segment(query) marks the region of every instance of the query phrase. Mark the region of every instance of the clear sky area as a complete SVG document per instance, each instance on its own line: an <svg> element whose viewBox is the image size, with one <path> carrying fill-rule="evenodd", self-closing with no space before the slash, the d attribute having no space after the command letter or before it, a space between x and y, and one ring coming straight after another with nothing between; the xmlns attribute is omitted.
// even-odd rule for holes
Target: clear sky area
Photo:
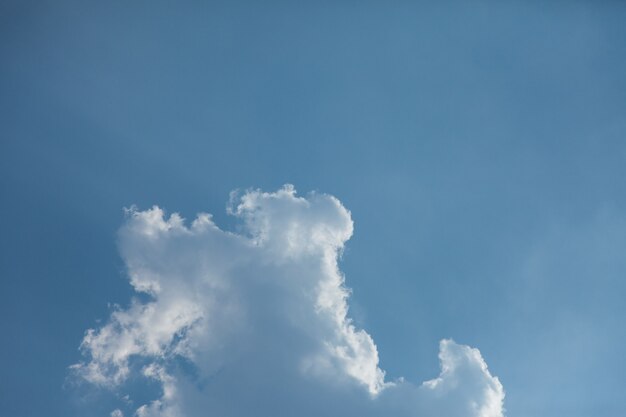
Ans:
<svg viewBox="0 0 626 417"><path fill-rule="evenodd" d="M624 417L626 411L626 3L618 1L477 1L473 2L277 1L22 1L0 0L0 239L0 416L31 417L215 416L220 417L366 416L463 417ZM475 415L462 411L477 398Z"/></svg>

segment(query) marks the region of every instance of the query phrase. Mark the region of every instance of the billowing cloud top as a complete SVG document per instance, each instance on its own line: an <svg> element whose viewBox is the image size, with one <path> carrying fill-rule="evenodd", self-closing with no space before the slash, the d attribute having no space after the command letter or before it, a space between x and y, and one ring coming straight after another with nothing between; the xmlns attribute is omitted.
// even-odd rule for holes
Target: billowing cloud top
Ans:
<svg viewBox="0 0 626 417"><path fill-rule="evenodd" d="M385 373L378 365L378 352L372 337L362 329L357 329L348 316L348 291L336 262L354 227L350 213L334 196L313 193L299 198L291 185L274 192L249 191L241 196L232 195L229 212L243 220L240 235L220 230L207 214L200 214L188 227L177 213L167 218L158 206L146 211L130 210L127 222L120 231L120 247L133 288L149 301L134 300L127 309L116 308L104 326L87 331L81 346L85 360L71 367L75 375L97 386L122 392L133 381L145 381L145 385L159 385L158 395L141 405L128 398L109 415L119 417L126 415L176 417L350 416L503 417L503 389L498 379L490 374L478 350L444 339L440 345L441 376L417 386L403 381L385 381Z"/></svg>

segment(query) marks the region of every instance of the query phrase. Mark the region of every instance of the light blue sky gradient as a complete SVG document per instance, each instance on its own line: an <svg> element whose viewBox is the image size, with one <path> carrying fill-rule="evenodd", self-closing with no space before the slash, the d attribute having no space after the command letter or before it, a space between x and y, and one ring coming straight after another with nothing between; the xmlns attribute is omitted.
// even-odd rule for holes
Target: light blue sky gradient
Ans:
<svg viewBox="0 0 626 417"><path fill-rule="evenodd" d="M56 2L3 1L0 5L0 184L3 230L0 236L0 320L3 336L0 351L0 416L86 416L85 407L66 384L67 366L76 362L83 331L109 315L108 301L125 305L132 297L116 247L116 231L123 221L122 207L158 205L192 219L197 211L210 211L224 229L236 227L224 209L230 190L257 186L270 191L290 182L301 192L316 190L336 195L352 213L356 228L341 265L352 290L351 315L374 336L387 374L417 382L437 376L437 341L445 336L478 347L506 389L508 417L594 416L615 417L626 414L626 122L626 3L613 1L409 2L160 2ZM107 415L106 393L88 405L92 415Z"/></svg>

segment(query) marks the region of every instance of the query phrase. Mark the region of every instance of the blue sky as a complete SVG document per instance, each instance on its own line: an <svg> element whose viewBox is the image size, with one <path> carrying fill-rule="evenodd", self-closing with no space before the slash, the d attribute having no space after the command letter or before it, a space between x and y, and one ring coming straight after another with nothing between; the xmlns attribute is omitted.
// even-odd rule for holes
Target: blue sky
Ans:
<svg viewBox="0 0 626 417"><path fill-rule="evenodd" d="M0 115L0 190L2 198L1 281L0 415L108 416L115 396L105 390L76 394L67 368L82 359L78 348L86 330L109 320L111 303L127 306L133 294L118 247L117 230L125 223L123 207L149 208L154 204L192 220L198 212L210 212L221 229L236 231L240 220L225 213L230 190L254 187L273 192L289 182L303 195L312 190L335 195L351 213L355 228L339 264L352 293L350 315L377 343L381 366L390 378L403 377L415 384L438 376L438 341L446 337L477 348L506 389L505 406L509 417L624 415L626 408L625 318L626 270L626 6L618 2L425 2L264 2L186 2L3 2L0 6Z"/></svg>

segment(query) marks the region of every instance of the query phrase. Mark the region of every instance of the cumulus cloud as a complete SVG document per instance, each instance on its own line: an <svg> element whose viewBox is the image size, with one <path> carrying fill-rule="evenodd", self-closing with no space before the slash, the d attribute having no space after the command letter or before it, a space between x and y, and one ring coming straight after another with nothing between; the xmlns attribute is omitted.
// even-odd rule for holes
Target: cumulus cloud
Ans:
<svg viewBox="0 0 626 417"><path fill-rule="evenodd" d="M229 213L241 219L240 234L220 230L208 214L201 214L189 225L177 214L167 215L158 207L143 211L129 209L127 222L119 231L120 249L134 290L145 295L125 308L116 308L103 326L87 331L81 345L84 360L71 367L75 375L98 387L122 392L131 380L159 386L158 394L143 404L119 405L110 415L117 417L129 413L138 417L257 416L346 416L503 417L504 389L496 377L492 376L478 350L444 339L440 345L441 375L420 385L385 379L385 372L380 368L377 348L370 334L354 325L348 314L349 291L336 262L354 229L350 213L335 197L312 192L306 198L298 196L291 185L272 193L256 190L232 196Z"/></svg>

